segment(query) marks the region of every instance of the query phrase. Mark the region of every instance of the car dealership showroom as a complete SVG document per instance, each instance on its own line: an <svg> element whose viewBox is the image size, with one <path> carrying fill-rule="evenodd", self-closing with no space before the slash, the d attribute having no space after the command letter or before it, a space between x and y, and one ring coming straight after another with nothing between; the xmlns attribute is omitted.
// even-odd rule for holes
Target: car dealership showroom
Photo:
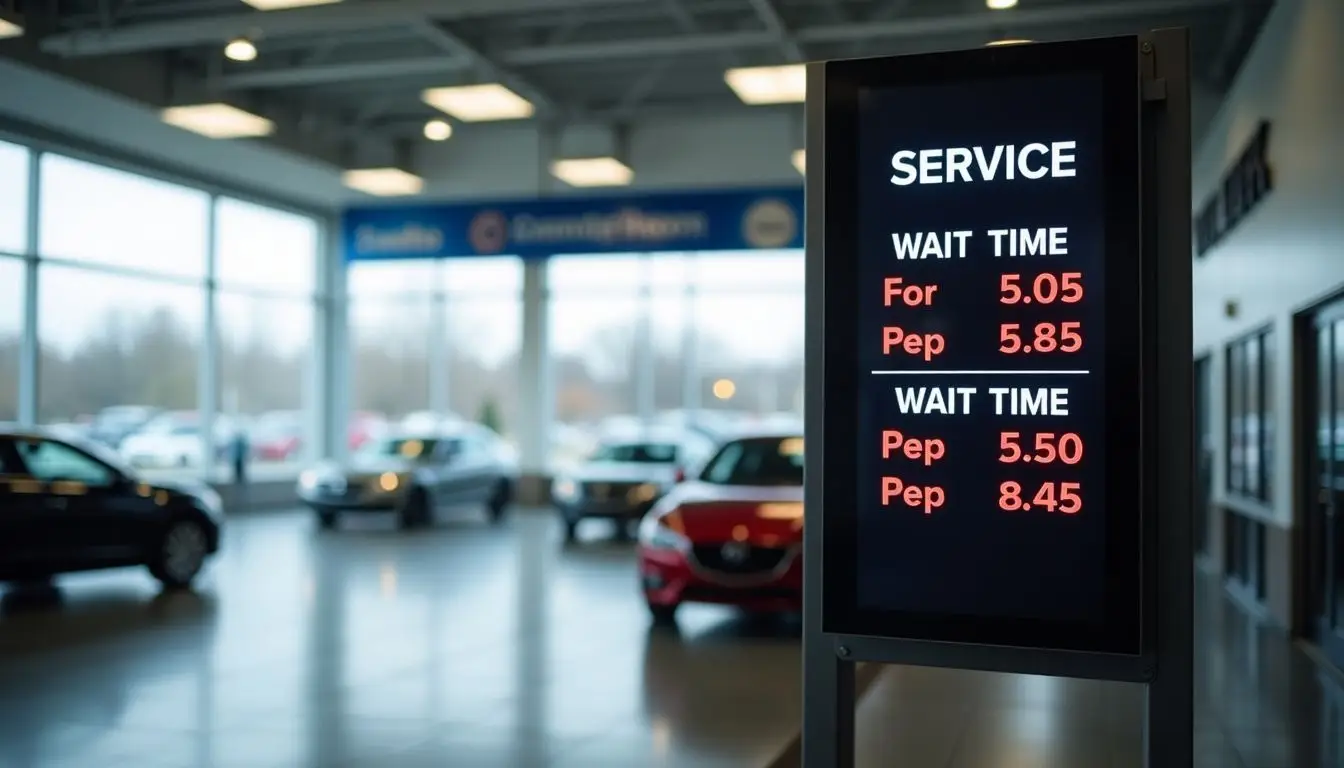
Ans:
<svg viewBox="0 0 1344 768"><path fill-rule="evenodd" d="M1344 143L1344 1L1304 0L0 0L0 768L767 768L1338 768L1344 761ZM1155 268L1165 252L1180 318L1160 327L1122 313L1121 282ZM1147 355L1176 349L1169 387L1116 384L1155 380L1156 368L1116 351L1131 334ZM974 436L1004 462L1038 462L1017 483L959 452ZM995 364L958 343L978 325ZM1000 320L1038 310L1045 319L1032 334ZM993 388L1014 373L1040 390Z"/></svg>

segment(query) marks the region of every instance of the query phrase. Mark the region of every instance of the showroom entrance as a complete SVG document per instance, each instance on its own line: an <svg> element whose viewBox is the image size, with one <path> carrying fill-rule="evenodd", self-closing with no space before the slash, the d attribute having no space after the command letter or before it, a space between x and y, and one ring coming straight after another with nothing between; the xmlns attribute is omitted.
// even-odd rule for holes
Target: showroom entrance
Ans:
<svg viewBox="0 0 1344 768"><path fill-rule="evenodd" d="M1316 312L1303 337L1307 347L1303 357L1309 370L1303 379L1310 390L1301 433L1307 443L1304 448L1308 457L1302 481L1306 483L1304 498L1308 562L1307 585L1310 611L1308 632L1335 664L1344 667L1344 299L1333 303Z"/></svg>

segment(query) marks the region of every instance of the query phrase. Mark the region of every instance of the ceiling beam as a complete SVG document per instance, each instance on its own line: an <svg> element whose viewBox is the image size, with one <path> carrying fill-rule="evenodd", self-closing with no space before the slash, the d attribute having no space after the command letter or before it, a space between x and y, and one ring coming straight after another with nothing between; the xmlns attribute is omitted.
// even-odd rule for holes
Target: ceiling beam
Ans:
<svg viewBox="0 0 1344 768"><path fill-rule="evenodd" d="M1122 0L1088 5L1067 5L1053 8L1013 10L1008 17L997 11L904 19L895 21L802 27L792 32L799 43L831 43L924 38L931 36L997 32L1009 27L1016 33L1078 21L1091 23L1161 18L1231 5L1240 0ZM678 56L779 46L779 38L768 30L726 33L660 36L655 38L541 46L491 53L491 60L504 67L519 68L622 59ZM247 71L219 77L218 86L225 89L277 88L458 73L473 70L475 63L467 56L432 56L357 63L346 63Z"/></svg>
<svg viewBox="0 0 1344 768"><path fill-rule="evenodd" d="M555 100L528 80L493 59L471 43L441 23L432 21L421 21L414 25L416 33L454 57L454 61L464 60L520 94L545 111L554 113L559 110Z"/></svg>
<svg viewBox="0 0 1344 768"><path fill-rule="evenodd" d="M749 0L752 8L770 33L775 36L787 60L791 62L799 62L804 61L805 57L799 44L792 36L786 24L776 8L772 0Z"/></svg>
<svg viewBox="0 0 1344 768"><path fill-rule="evenodd" d="M556 0L456 0L450 3L439 0L381 0L377 2L346 2L277 11L248 11L187 19L127 25L106 30L83 30L54 34L42 40L41 47L44 52L65 56L96 56L215 44L237 37L252 36L278 37L289 36L308 36L345 32L360 32L370 28L403 26L429 19L445 21L555 10ZM564 0L566 8L576 8L637 3L642 0Z"/></svg>

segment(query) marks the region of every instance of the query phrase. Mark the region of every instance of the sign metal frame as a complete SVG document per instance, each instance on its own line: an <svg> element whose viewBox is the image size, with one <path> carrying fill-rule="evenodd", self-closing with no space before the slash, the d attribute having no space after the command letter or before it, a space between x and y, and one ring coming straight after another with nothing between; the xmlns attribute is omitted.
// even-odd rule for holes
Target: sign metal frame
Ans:
<svg viewBox="0 0 1344 768"><path fill-rule="evenodd" d="M1143 377L1141 446L1143 515L1142 544L1143 654L1125 655L834 634L823 631L825 479L823 469L826 404L826 331L824 320L826 217L825 180L826 62L808 64L806 211L806 311L805 434L807 438L804 557L804 708L802 748L804 768L854 768L855 666L859 661L1144 683L1146 690L1144 755L1147 768L1189 767L1193 758L1193 630L1192 457L1191 158L1188 30L1164 28L1137 36L1135 75L1139 82L1140 168L1140 237ZM831 398L845 403L853 394L846 391Z"/></svg>

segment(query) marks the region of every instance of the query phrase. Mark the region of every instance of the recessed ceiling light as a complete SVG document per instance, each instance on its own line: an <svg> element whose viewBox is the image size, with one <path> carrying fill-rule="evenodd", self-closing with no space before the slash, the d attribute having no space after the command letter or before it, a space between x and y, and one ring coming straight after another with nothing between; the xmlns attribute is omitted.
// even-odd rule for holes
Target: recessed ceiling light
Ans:
<svg viewBox="0 0 1344 768"><path fill-rule="evenodd" d="M24 27L20 19L13 15L0 10L0 39L7 39L21 37L25 31Z"/></svg>
<svg viewBox="0 0 1344 768"><path fill-rule="evenodd" d="M451 137L453 130L451 124L446 121L436 119L428 121L425 125L423 131L425 138L434 141L444 141Z"/></svg>
<svg viewBox="0 0 1344 768"><path fill-rule="evenodd" d="M992 10L1003 10L1015 7L1018 3L1018 0L986 0L986 6Z"/></svg>
<svg viewBox="0 0 1344 768"><path fill-rule="evenodd" d="M422 100L427 104L461 121L472 122L524 119L532 116L535 110L533 104L501 84L480 84L482 85L431 88L422 92Z"/></svg>
<svg viewBox="0 0 1344 768"><path fill-rule="evenodd" d="M1035 41L1027 39L1009 38L992 41L986 44L987 46L994 47L1016 45L1029 44Z"/></svg>
<svg viewBox="0 0 1344 768"><path fill-rule="evenodd" d="M283 10L288 9L312 6L332 4L341 0L242 0L248 5L258 10L265 11Z"/></svg>
<svg viewBox="0 0 1344 768"><path fill-rule="evenodd" d="M632 182L634 175L633 169L613 157L592 157L555 160L551 165L551 171L554 176L569 185L576 187L624 186Z"/></svg>
<svg viewBox="0 0 1344 768"><path fill-rule="evenodd" d="M805 149L797 149L792 154L792 164L800 174L806 174L806 154Z"/></svg>
<svg viewBox="0 0 1344 768"><path fill-rule="evenodd" d="M227 58L234 61L243 62L249 62L255 60L258 53L254 44L246 39L240 38L232 41L225 46L224 53Z"/></svg>
<svg viewBox="0 0 1344 768"><path fill-rule="evenodd" d="M164 122L211 138L222 139L258 137L268 135L274 131L274 123L266 118L253 114L224 103L209 103L205 104L168 107L160 114Z"/></svg>
<svg viewBox="0 0 1344 768"><path fill-rule="evenodd" d="M806 95L806 70L804 65L772 66L728 69L725 75L725 82L743 102L749 105L792 103L804 102Z"/></svg>
<svg viewBox="0 0 1344 768"><path fill-rule="evenodd" d="M422 178L401 169L393 167L354 169L345 171L342 176L342 181L345 186L374 196L398 196L415 195L423 190L424 182Z"/></svg>

